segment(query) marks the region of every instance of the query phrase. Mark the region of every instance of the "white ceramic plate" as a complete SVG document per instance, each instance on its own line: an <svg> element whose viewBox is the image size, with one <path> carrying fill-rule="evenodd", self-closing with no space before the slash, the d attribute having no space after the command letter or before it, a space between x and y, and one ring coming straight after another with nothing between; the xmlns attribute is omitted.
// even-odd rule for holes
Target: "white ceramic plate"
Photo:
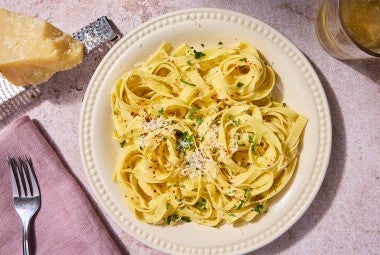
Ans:
<svg viewBox="0 0 380 255"><path fill-rule="evenodd" d="M98 201L121 228L138 240L158 250L173 254L240 254L254 250L272 241L292 226L305 211L311 203L319 189L325 175L329 160L331 145L331 122L328 104L321 84L314 70L303 54L279 32L262 22L249 16L230 11L217 9L190 9L167 14L154 19L140 26L121 39L104 58L98 67L87 89L81 112L80 127L80 136L81 156L88 180ZM112 182L112 176L118 157L119 145L112 139L113 125L111 118L110 95L116 81L125 72L133 68L135 64L147 59L164 40L176 46L184 42L198 48L202 42L206 47L216 47L220 41L226 46L234 46L241 41L247 41L256 47L265 57L277 74L277 92L290 107L309 118L304 137L304 141L297 171L291 183L272 204L268 213L256 222L238 227L226 226L217 229L190 223L174 227L149 225L137 221L124 204L117 185Z"/></svg>

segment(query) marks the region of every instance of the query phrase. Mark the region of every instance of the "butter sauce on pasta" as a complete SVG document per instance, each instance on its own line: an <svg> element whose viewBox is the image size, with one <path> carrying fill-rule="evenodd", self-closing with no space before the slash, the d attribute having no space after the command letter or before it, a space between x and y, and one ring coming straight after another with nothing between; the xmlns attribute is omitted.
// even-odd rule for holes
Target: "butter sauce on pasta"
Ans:
<svg viewBox="0 0 380 255"><path fill-rule="evenodd" d="M271 94L275 83L275 75L271 67L267 65L253 46L243 42L233 49L220 46L199 51L184 44L175 49L165 41L145 63L126 73L119 79L112 94L112 108L115 127L114 136L122 148L123 155L114 173L114 181L119 185L127 205L139 221L154 224L163 224L174 225L180 222L195 222L202 225L217 226L224 223L249 222L267 210L269 200L281 191L289 181L297 164L300 140L307 121L305 117L292 110L283 103L273 101Z"/></svg>

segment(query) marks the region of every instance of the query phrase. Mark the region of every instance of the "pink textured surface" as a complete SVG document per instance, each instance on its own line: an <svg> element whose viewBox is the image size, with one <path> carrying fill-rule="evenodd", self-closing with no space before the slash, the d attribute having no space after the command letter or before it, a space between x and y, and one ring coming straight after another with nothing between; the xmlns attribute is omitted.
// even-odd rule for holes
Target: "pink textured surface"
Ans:
<svg viewBox="0 0 380 255"><path fill-rule="evenodd" d="M313 65L323 84L330 105L333 125L333 143L331 161L322 187L311 206L296 224L275 241L251 254L377 254L380 249L380 220L379 216L380 208L380 175L379 171L380 159L379 115L380 109L380 60L345 62L336 60L323 51L317 41L314 31L314 19L321 1L299 1L295 0L281 1L225 1L197 0L103 1L96 0L80 1L24 1L2 0L0 7L45 19L67 32L71 33L99 17L105 14L115 24L122 35L149 19L174 10L196 7L217 7L241 12L259 19L281 32L303 52ZM0 128L4 127L17 117L26 114L40 123L49 138L72 171L91 195L91 192L85 178L79 155L78 135L80 107L88 83L98 64L107 51L107 47L86 56L83 64L72 70L57 74L48 82L40 86L41 95L29 105L0 122ZM116 235L118 243L124 247L125 253L136 254L163 254L140 243L119 229L99 207L105 222Z"/></svg>
<svg viewBox="0 0 380 255"><path fill-rule="evenodd" d="M14 121L6 128L0 131L0 192L1 196L0 205L1 216L0 221L0 240L0 254L22 254L21 220L12 206L13 201L9 170L6 162L7 156L15 156L30 155L40 187L41 199L41 207L34 221L35 244L35 254L87 254L91 255L95 253L108 254L120 254L118 247L94 210L80 186L62 163L54 150L39 131L38 127L29 117L25 116Z"/></svg>

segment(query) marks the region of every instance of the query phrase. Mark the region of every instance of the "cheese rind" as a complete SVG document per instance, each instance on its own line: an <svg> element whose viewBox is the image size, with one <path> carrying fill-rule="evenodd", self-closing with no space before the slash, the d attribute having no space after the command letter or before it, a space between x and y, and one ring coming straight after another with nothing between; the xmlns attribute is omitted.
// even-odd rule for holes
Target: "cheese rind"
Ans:
<svg viewBox="0 0 380 255"><path fill-rule="evenodd" d="M70 69L81 63L83 58L83 45L71 36L63 32L49 23L45 21L32 17L16 13L0 8L0 72L10 82L15 85L23 86L40 84L48 80L56 72Z"/></svg>

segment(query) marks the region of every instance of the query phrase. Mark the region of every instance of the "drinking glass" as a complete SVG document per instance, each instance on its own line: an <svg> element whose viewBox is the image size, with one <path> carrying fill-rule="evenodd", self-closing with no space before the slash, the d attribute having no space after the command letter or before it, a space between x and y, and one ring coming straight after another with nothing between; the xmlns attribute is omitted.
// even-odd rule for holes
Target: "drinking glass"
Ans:
<svg viewBox="0 0 380 255"><path fill-rule="evenodd" d="M338 59L344 60L353 59L357 59L380 58L380 0L326 0L321 6L317 16L315 28L317 36L321 45L329 54Z"/></svg>

